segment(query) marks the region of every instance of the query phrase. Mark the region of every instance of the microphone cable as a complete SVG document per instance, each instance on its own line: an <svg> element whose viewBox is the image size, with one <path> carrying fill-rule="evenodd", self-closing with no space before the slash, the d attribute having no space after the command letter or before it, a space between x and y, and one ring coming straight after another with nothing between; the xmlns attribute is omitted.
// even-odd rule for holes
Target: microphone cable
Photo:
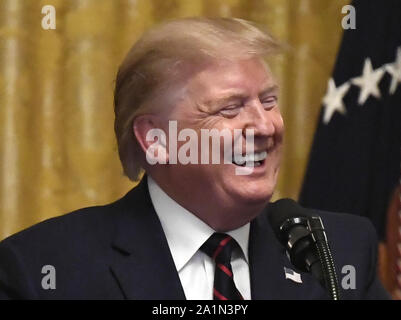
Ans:
<svg viewBox="0 0 401 320"><path fill-rule="evenodd" d="M323 277L325 286L329 293L332 300L340 300L340 293L338 280L336 272L333 258L331 252L327 239L322 221L320 217L316 216L311 216L313 217L308 217L308 228L311 233L312 238L316 246L320 262L322 269Z"/></svg>

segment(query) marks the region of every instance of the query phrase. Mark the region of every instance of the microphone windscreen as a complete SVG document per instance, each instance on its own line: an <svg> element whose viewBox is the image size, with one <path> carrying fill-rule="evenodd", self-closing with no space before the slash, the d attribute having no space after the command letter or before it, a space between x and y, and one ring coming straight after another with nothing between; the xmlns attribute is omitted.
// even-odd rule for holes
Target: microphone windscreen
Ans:
<svg viewBox="0 0 401 320"><path fill-rule="evenodd" d="M275 234L279 237L280 232L280 228L287 219L299 217L306 217L310 216L304 208L300 206L297 202L288 198L284 198L286 199L281 199L268 205L268 219L273 230Z"/></svg>

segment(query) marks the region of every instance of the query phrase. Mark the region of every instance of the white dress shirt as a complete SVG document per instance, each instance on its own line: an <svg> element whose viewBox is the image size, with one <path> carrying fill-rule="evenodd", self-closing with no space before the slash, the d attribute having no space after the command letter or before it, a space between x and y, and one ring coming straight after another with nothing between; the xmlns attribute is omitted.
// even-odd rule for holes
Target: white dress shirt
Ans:
<svg viewBox="0 0 401 320"><path fill-rule="evenodd" d="M184 208L166 194L149 175L148 177L148 186L151 199L156 212L160 220L186 297L189 300L213 300L213 288L215 263L208 255L199 250L203 244L215 231L209 226L193 214ZM231 261L235 283L237 288L245 299L251 299L248 248L250 223L239 228L226 233L237 241L241 249L233 252Z"/></svg>

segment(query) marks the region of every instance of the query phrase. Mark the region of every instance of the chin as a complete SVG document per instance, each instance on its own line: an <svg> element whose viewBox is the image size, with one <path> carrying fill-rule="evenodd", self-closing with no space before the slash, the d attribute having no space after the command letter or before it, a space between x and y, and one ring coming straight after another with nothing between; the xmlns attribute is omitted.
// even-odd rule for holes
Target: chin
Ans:
<svg viewBox="0 0 401 320"><path fill-rule="evenodd" d="M234 170L238 167L234 166L232 168L230 179L225 181L227 186L229 186L229 192L233 201L237 202L238 200L242 200L243 202L248 203L268 202L272 196L277 182L278 172L278 165L276 166L270 163L263 163L260 167L253 168L253 172L248 175L236 175Z"/></svg>
<svg viewBox="0 0 401 320"><path fill-rule="evenodd" d="M263 205L264 204L268 205L267 204L270 200L272 196L272 193L265 193L261 194L255 194L247 195L244 197L243 198L244 203L257 205L259 204Z"/></svg>
<svg viewBox="0 0 401 320"><path fill-rule="evenodd" d="M271 189L265 187L263 191L262 189L254 190L250 189L246 190L237 190L239 191L233 193L232 198L234 202L241 203L249 205L260 205L267 204L272 196L273 194L273 190L269 190Z"/></svg>

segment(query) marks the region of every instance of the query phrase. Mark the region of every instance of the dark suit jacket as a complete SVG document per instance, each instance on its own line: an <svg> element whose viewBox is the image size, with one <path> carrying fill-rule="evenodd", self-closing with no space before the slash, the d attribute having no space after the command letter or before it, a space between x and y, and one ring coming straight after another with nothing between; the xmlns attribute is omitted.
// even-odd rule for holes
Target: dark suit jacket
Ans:
<svg viewBox="0 0 401 320"><path fill-rule="evenodd" d="M85 208L63 216L50 219L31 227L0 242L0 298L35 299L186 299L162 228L149 196L145 178L140 184L121 199L109 205ZM377 244L374 229L368 220L352 215L318 212L324 222L337 267L340 281L342 277L341 270L343 265L353 265L356 270L356 289L342 290L342 297L346 299L380 299L389 297L378 280L376 270ZM292 268L282 247L275 238L267 219L267 210L251 222L249 249L252 299L328 299L328 296L319 284L308 274L301 273L303 283L299 284L285 278L284 267ZM56 289L42 289L42 268L46 265L54 266L56 273Z"/></svg>

